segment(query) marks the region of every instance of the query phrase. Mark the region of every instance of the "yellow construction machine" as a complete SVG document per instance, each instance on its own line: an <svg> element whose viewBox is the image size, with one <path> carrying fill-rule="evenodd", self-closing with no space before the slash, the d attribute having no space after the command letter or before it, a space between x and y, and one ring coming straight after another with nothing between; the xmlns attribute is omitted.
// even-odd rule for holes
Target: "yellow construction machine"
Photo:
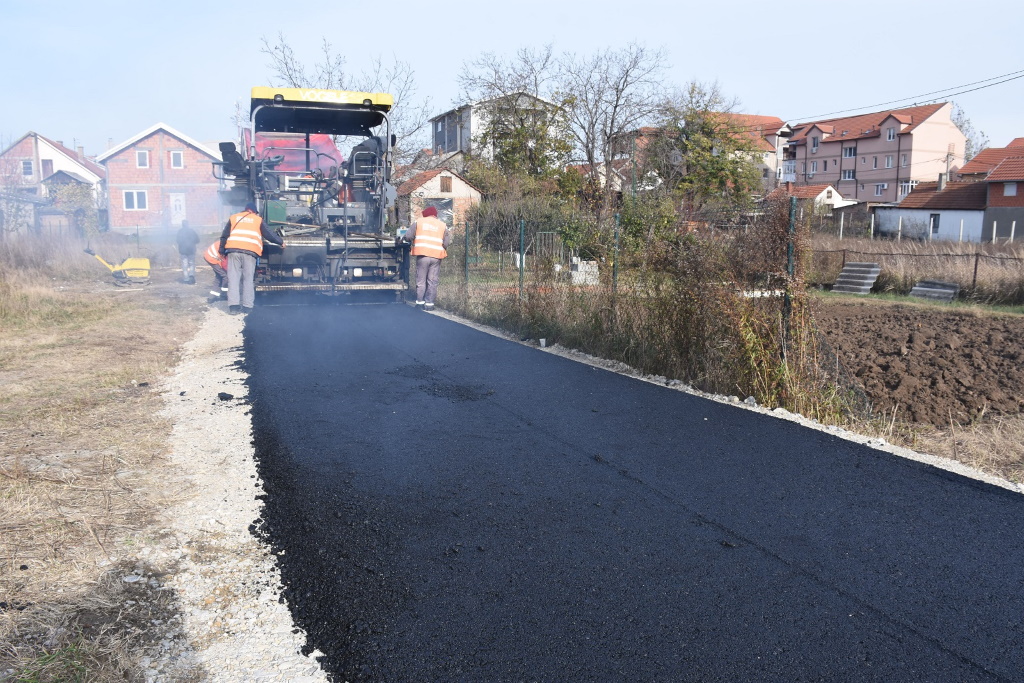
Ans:
<svg viewBox="0 0 1024 683"><path fill-rule="evenodd" d="M85 248L85 253L92 255L110 270L114 278L115 284L124 286L132 284L148 284L150 275L150 262L148 258L134 257L127 258L120 264L115 266L105 260L90 248Z"/></svg>

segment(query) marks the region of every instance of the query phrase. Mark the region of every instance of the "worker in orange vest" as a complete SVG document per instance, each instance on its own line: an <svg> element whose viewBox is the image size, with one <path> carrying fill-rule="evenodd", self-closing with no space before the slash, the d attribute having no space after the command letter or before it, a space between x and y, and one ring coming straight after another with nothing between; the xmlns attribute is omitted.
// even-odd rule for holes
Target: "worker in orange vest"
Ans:
<svg viewBox="0 0 1024 683"><path fill-rule="evenodd" d="M220 240L212 242L204 254L204 259L210 266L214 274L214 284L213 288L210 292L210 304L222 298L226 298L227 286L227 259L226 255L220 253Z"/></svg>
<svg viewBox="0 0 1024 683"><path fill-rule="evenodd" d="M437 218L437 211L435 207L427 207L422 212L422 218L418 219L409 230L404 238L412 244L410 254L416 256L416 280L417 290L416 307L428 311L433 310L439 280L440 264L447 255L446 249L450 241L450 232L446 224Z"/></svg>
<svg viewBox="0 0 1024 683"><path fill-rule="evenodd" d="M282 238L268 229L257 212L255 205L250 202L245 206L243 211L230 217L221 235L219 251L227 255L228 263L228 295L229 313L234 314L251 312L255 301L255 287L254 282L257 259L263 254L263 240L284 247Z"/></svg>

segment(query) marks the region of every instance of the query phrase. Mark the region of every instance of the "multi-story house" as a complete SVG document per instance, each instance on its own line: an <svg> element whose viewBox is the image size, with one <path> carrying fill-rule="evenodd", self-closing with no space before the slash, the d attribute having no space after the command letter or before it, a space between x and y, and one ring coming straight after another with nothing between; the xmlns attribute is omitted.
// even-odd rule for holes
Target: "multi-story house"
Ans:
<svg viewBox="0 0 1024 683"><path fill-rule="evenodd" d="M212 162L222 160L217 152L163 123L158 123L99 155L97 159L107 170L108 210L110 231L172 234L186 219L192 228L201 233L219 232L230 212L218 196L219 182L213 176Z"/></svg>
<svg viewBox="0 0 1024 683"><path fill-rule="evenodd" d="M0 153L0 169L5 187L15 189L20 193L42 197L47 196L47 181L56 174L62 172L73 179L91 186L98 200L102 198L102 194L105 171L103 167L85 156L83 147L79 146L75 152L64 146L62 141L54 141L35 132L28 132Z"/></svg>
<svg viewBox="0 0 1024 683"><path fill-rule="evenodd" d="M786 123L777 117L745 114L728 114L733 124L750 137L754 150L752 160L757 164L762 180L764 192L769 192L780 184L784 148L792 130Z"/></svg>
<svg viewBox="0 0 1024 683"><path fill-rule="evenodd" d="M432 150L435 155L448 155L460 153L488 159L493 157L493 145L485 144L481 145L481 137L486 131L497 111L504 107L515 112L515 117L549 116L557 109L557 105L542 98L523 92L478 101L462 105L429 119L432 133Z"/></svg>
<svg viewBox="0 0 1024 683"><path fill-rule="evenodd" d="M23 229L40 229L40 217L47 214L45 208L51 201L51 188L58 184L75 183L91 187L98 209L105 204L105 169L86 156L81 145L74 151L64 146L61 141L55 141L34 132L28 132L0 153L0 223L4 231L17 232ZM50 214L61 214L51 210Z"/></svg>
<svg viewBox="0 0 1024 683"><path fill-rule="evenodd" d="M846 198L860 202L887 203L897 202L908 194L919 182L936 178L939 174L957 170L964 162L965 137L951 120L951 104L947 102L797 124L793 126L784 154L781 180L798 184L832 184Z"/></svg>

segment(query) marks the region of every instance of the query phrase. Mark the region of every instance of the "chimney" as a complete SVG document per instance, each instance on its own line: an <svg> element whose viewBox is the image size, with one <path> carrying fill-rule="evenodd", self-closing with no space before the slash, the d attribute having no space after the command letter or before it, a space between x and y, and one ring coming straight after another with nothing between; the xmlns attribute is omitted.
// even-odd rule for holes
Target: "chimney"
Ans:
<svg viewBox="0 0 1024 683"><path fill-rule="evenodd" d="M947 180L947 175L944 173L940 173L938 176L938 181L937 192L941 192L945 189Z"/></svg>
<svg viewBox="0 0 1024 683"><path fill-rule="evenodd" d="M61 140L57 140L55 141L58 146L63 147L64 145L63 141Z"/></svg>
<svg viewBox="0 0 1024 683"><path fill-rule="evenodd" d="M85 146L77 146L76 149L79 160L85 160L84 147Z"/></svg>
<svg viewBox="0 0 1024 683"><path fill-rule="evenodd" d="M107 150L113 148L114 144L113 138L108 138Z"/></svg>
<svg viewBox="0 0 1024 683"><path fill-rule="evenodd" d="M793 183L791 181L787 181L785 185L787 194L792 194L793 187Z"/></svg>

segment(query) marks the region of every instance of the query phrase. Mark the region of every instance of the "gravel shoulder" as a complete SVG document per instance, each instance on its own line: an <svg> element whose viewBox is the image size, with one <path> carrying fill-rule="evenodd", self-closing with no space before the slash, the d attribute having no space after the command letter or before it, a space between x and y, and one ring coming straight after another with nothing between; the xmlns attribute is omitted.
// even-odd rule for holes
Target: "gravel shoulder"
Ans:
<svg viewBox="0 0 1024 683"><path fill-rule="evenodd" d="M165 585L176 593L184 632L191 645L165 649L162 655L149 662L148 681L180 679L186 670L201 670L203 679L220 682L279 681L310 683L327 680L316 662L316 653L303 657L304 635L294 627L287 607L279 601L280 578L273 559L248 528L260 516L260 487L253 459L252 437L244 372L240 369L243 317L228 315L219 304L209 309L198 335L185 346L182 361L164 385L165 415L174 423L169 456L181 473L184 491L176 503L166 509L160 543L151 550L152 560L176 564L176 571L166 578Z"/></svg>

